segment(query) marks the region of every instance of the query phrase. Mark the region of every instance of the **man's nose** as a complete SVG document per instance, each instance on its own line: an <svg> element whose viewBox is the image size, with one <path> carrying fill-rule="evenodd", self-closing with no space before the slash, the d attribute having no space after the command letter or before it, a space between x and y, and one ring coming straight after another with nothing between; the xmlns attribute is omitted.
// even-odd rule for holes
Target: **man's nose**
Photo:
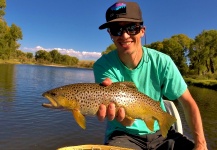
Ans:
<svg viewBox="0 0 217 150"><path fill-rule="evenodd" d="M126 38L130 37L130 35L125 31L127 30L123 30L121 37Z"/></svg>

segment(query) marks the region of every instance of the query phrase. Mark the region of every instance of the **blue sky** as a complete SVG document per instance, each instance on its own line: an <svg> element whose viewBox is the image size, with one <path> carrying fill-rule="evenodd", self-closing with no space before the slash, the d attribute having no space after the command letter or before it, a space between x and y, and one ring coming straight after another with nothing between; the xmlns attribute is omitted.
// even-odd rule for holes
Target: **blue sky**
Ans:
<svg viewBox="0 0 217 150"><path fill-rule="evenodd" d="M100 53L106 49L112 42L106 30L99 30L98 27L105 22L105 13L108 7L118 0L114 0L68 0L6 0L7 5L5 19L9 26L13 23L22 28L23 35L23 39L19 41L21 50L25 52L34 52L40 49L49 50L57 49L64 54L66 53L72 56L76 56L80 59L86 59L95 60L100 57ZM167 0L164 1L160 0L131 0L137 2L140 6L143 13L144 24L146 28L147 44L165 39L177 34L184 34L193 39L204 30L217 29L217 0L181 0L183 1ZM143 37L143 44L145 44L144 39Z"/></svg>

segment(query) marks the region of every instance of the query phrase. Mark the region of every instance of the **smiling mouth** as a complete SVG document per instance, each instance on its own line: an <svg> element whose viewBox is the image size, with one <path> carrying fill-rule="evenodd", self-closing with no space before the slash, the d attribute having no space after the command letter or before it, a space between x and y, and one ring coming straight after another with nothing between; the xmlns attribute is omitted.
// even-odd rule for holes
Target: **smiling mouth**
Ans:
<svg viewBox="0 0 217 150"><path fill-rule="evenodd" d="M127 42L119 42L121 46L128 46L133 42L131 41Z"/></svg>

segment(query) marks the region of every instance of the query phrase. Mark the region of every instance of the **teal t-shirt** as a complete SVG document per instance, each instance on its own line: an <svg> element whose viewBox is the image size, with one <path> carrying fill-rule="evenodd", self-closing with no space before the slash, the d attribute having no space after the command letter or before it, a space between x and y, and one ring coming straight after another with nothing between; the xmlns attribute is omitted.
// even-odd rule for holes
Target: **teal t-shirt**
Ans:
<svg viewBox="0 0 217 150"><path fill-rule="evenodd" d="M174 63L171 58L167 55L153 49L143 47L143 56L139 64L135 69L131 70L126 67L121 61L118 56L117 49L103 56L96 61L93 67L94 71L95 81L96 83L100 83L106 78L110 78L114 82L127 81L131 81L135 84L139 91L151 97L153 100L160 101L162 109L165 111L165 108L162 97L164 96L171 100L174 100L178 98L184 93L187 88L187 86L179 71ZM107 125L106 134L107 138L112 132L116 130L120 130L132 134L141 135L153 133L147 127L144 121L139 119L135 120L132 126L124 126L114 119L113 121L108 121ZM157 121L155 121L154 128L154 132L159 131L159 126Z"/></svg>

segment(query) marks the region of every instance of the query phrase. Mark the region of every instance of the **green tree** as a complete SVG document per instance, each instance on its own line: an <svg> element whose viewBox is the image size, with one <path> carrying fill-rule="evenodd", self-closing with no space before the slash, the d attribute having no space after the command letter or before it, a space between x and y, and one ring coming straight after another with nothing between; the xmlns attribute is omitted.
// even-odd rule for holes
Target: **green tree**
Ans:
<svg viewBox="0 0 217 150"><path fill-rule="evenodd" d="M57 50L53 50L49 52L51 56L52 60L52 63L60 63L61 61L61 55Z"/></svg>
<svg viewBox="0 0 217 150"><path fill-rule="evenodd" d="M17 41L22 39L22 33L21 28L17 26L14 24L11 25L11 27L7 25L7 24L4 19L5 11L4 11L6 7L6 1L4 0L0 0L0 58L3 59L8 59L16 57L16 51L19 47L20 45Z"/></svg>
<svg viewBox="0 0 217 150"><path fill-rule="evenodd" d="M26 52L25 54L24 52L20 50L16 50L16 54L15 59L16 57L19 61L24 62L26 62L27 58Z"/></svg>
<svg viewBox="0 0 217 150"><path fill-rule="evenodd" d="M4 10L6 7L6 1L4 0L0 0L0 19L3 19L4 14L5 16L5 11Z"/></svg>
<svg viewBox="0 0 217 150"><path fill-rule="evenodd" d="M40 63L50 63L52 59L50 53L44 50L40 50L36 52L35 55L35 60Z"/></svg>
<svg viewBox="0 0 217 150"><path fill-rule="evenodd" d="M205 31L205 30L197 36L196 35L195 40L191 45L189 56L191 63L191 69L196 70L198 75L202 73L215 73L216 68L217 69L216 65L217 61L217 30L211 30Z"/></svg>
<svg viewBox="0 0 217 150"><path fill-rule="evenodd" d="M32 59L33 57L33 53L27 52L26 56L27 56L28 59Z"/></svg>
<svg viewBox="0 0 217 150"><path fill-rule="evenodd" d="M115 44L110 44L112 45L108 46L106 50L102 52L102 55L107 54L112 51L116 49L116 48Z"/></svg>
<svg viewBox="0 0 217 150"><path fill-rule="evenodd" d="M161 43L160 41L154 42L146 46L153 49L155 49L164 53L170 56L173 60L182 74L184 75L185 74L188 72L187 59L187 55L189 52L189 50L191 43L194 41L187 36L183 34L177 34L179 35L175 35L168 39L164 39Z"/></svg>
<svg viewBox="0 0 217 150"><path fill-rule="evenodd" d="M5 42L5 36L7 31L9 31L9 28L4 20L0 19L0 58L5 59L6 59L5 52L6 54L6 50L7 48Z"/></svg>
<svg viewBox="0 0 217 150"><path fill-rule="evenodd" d="M17 58L22 57L26 57L26 53L24 53L24 52L20 50L16 50L16 56Z"/></svg>
<svg viewBox="0 0 217 150"><path fill-rule="evenodd" d="M73 64L71 65L75 65L78 64L79 60L77 57L72 57L72 62Z"/></svg>
<svg viewBox="0 0 217 150"><path fill-rule="evenodd" d="M61 55L61 64L65 65L69 65L70 66L74 65L78 63L78 59L76 57L72 57L68 55Z"/></svg>
<svg viewBox="0 0 217 150"><path fill-rule="evenodd" d="M148 45L146 45L146 47L154 49L160 51L163 49L163 43L159 41L155 42L154 42Z"/></svg>
<svg viewBox="0 0 217 150"><path fill-rule="evenodd" d="M191 39L187 36L183 34L173 35L170 39L167 39L163 40L163 49L161 49L161 51L169 55L173 60L177 66L180 71L183 75L187 73L188 72L187 59L187 54L189 53L189 49L191 44L193 41L193 39Z"/></svg>
<svg viewBox="0 0 217 150"><path fill-rule="evenodd" d="M22 33L21 28L17 26L14 24L12 24L8 31L7 33L6 31L5 38L5 46L6 50L5 52L7 56L7 59L9 59L15 55L16 54L16 50L20 47L20 45L17 41L21 39L22 39Z"/></svg>

